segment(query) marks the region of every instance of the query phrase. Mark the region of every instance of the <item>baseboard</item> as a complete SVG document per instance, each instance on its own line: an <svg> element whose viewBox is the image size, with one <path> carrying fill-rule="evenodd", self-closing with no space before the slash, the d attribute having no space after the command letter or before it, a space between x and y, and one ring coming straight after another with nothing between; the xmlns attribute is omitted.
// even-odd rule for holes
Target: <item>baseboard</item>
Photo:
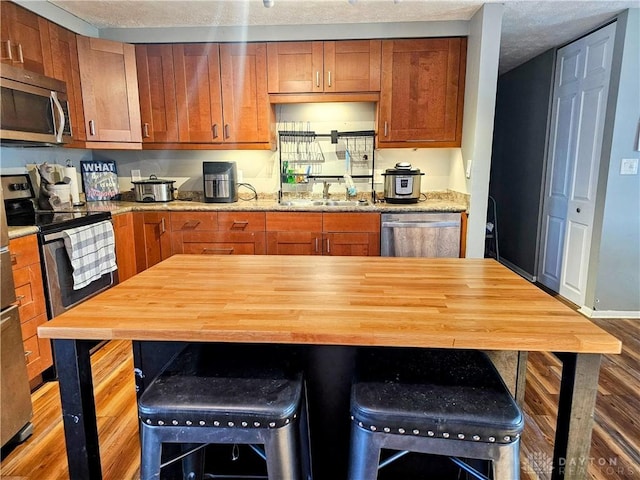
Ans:
<svg viewBox="0 0 640 480"><path fill-rule="evenodd" d="M523 269L503 258L500 258L499 261L501 263L511 270L518 274L529 281L533 283L537 282L537 278L535 275L531 275L530 273L523 270Z"/></svg>
<svg viewBox="0 0 640 480"><path fill-rule="evenodd" d="M577 310L584 315L590 318L601 319L601 318L622 319L640 319L640 311L630 311L600 310L594 310L584 306Z"/></svg>

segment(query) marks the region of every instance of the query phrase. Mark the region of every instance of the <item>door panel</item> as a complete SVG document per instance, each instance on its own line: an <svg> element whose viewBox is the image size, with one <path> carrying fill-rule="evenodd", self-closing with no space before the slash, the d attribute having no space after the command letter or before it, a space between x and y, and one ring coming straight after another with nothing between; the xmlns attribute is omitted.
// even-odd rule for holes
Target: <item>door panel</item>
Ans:
<svg viewBox="0 0 640 480"><path fill-rule="evenodd" d="M556 65L556 77L549 147L549 154L541 234L543 239L539 273L540 282L578 305L584 305L596 198L596 191L601 153L615 29L615 24L611 24L559 50Z"/></svg>

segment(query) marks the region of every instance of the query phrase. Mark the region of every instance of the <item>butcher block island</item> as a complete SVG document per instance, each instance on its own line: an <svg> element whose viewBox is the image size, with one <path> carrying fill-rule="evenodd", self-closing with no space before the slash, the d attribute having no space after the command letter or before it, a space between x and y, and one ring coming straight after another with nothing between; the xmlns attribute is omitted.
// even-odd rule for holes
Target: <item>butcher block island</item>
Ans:
<svg viewBox="0 0 640 480"><path fill-rule="evenodd" d="M620 354L621 342L588 320L492 259L445 259L378 257L175 255L39 327L40 336L53 339L58 367L71 478L101 478L95 411L91 382L88 340L119 339L133 340L135 345L168 345L172 342L213 342L299 344L330 352L364 346L475 349L516 353L523 361L528 351L556 352L563 362L563 389L560 399L554 463L559 466L573 458L588 457L601 354ZM326 454L346 457L348 437L328 447L321 415L348 426L348 397L343 412L323 412L323 395L312 393L323 389L314 384L314 372L309 373L311 436L315 471L336 463ZM586 471L564 471L564 478L586 478ZM318 350L308 358L323 358ZM517 371L524 373L524 361Z"/></svg>

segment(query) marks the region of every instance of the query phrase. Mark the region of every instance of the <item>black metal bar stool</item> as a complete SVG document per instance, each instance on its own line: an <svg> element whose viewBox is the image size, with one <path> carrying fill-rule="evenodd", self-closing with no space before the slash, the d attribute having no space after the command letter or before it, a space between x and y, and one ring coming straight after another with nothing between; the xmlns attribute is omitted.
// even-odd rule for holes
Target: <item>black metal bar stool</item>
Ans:
<svg viewBox="0 0 640 480"><path fill-rule="evenodd" d="M370 348L359 351L351 394L351 416L352 420L349 480L372 480L377 478L379 470L409 452L415 452L447 456L461 468L477 478L488 478L462 459L491 460L492 479L497 480L517 480L519 476L519 438L524 426L524 416L486 354L476 351L453 350L389 349ZM383 448L399 451L380 464L380 453Z"/></svg>
<svg viewBox="0 0 640 480"><path fill-rule="evenodd" d="M183 478L191 480L203 478L203 461L202 448L208 444L248 444L265 459L268 478L274 480L306 480L311 478L311 471L307 425L305 387L295 348L283 346L191 344L178 354L140 396L138 406L141 429L141 480L159 479L162 467L182 459ZM168 443L187 445L192 450L162 464L162 445Z"/></svg>

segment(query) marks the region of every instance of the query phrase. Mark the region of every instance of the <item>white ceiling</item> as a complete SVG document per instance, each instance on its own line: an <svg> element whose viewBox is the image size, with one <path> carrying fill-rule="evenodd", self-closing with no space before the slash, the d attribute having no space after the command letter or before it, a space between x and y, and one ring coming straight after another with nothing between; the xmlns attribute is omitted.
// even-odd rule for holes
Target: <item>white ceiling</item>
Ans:
<svg viewBox="0 0 640 480"><path fill-rule="evenodd" d="M273 0L275 6L265 9L262 0L193 0L187 1L165 0L48 0L53 4L98 28L190 27L223 26L315 25L336 24L469 20L483 4L498 1L454 0L316 0ZM640 0L619 1L599 0L500 0L505 5L503 21L500 60L500 72L504 72L549 49L566 43L603 24L625 9L640 7Z"/></svg>

